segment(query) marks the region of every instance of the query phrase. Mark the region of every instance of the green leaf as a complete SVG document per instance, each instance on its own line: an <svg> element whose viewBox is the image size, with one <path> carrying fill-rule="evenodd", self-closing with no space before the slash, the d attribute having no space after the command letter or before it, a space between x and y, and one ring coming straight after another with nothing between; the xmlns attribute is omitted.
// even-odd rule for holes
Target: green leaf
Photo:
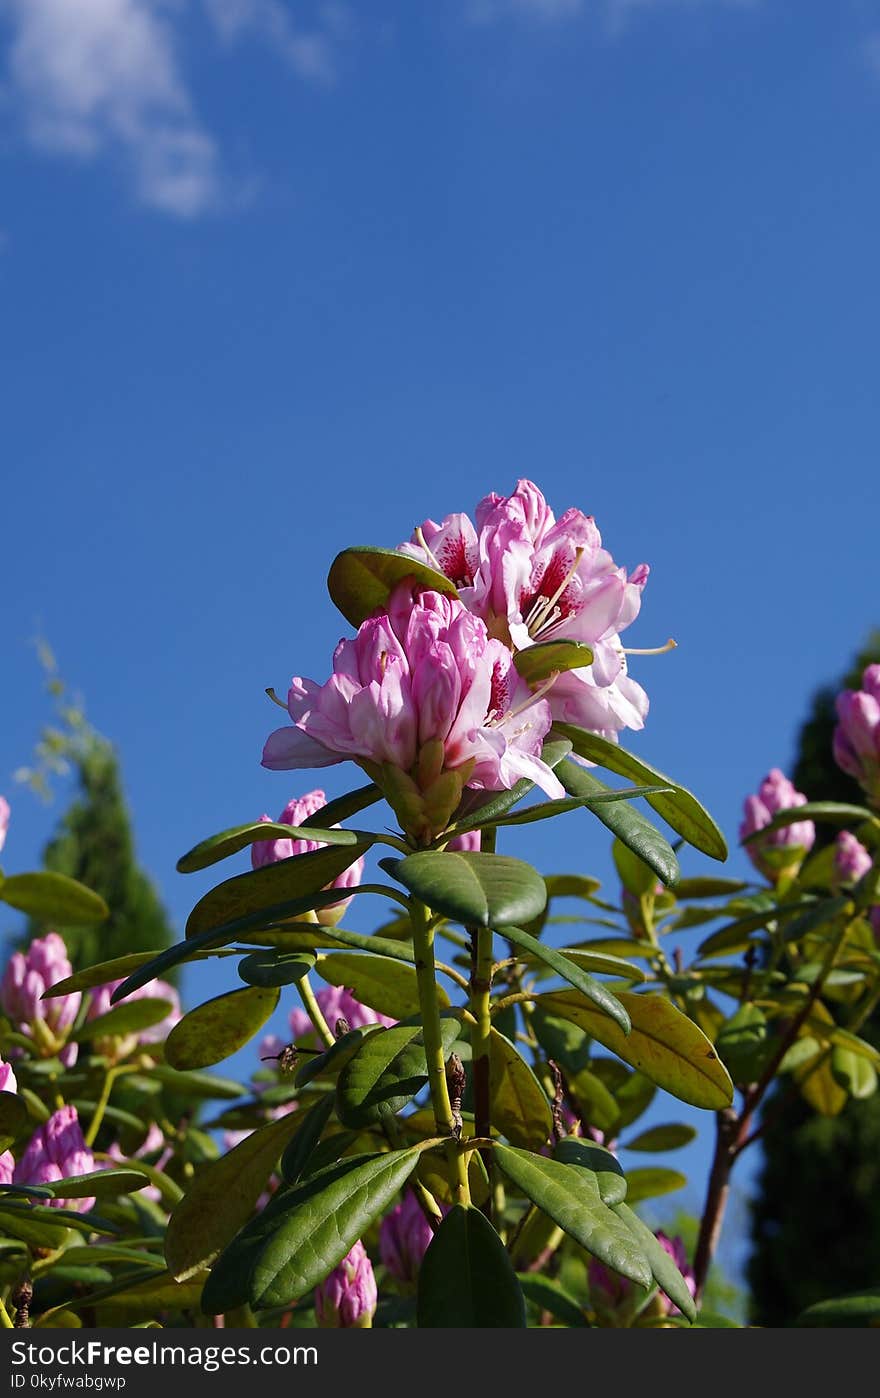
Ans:
<svg viewBox="0 0 880 1398"><path fill-rule="evenodd" d="M179 1071L167 1064L156 1064L149 1069L149 1077L168 1086L170 1090L179 1095L210 1099L233 1099L246 1095L244 1087L240 1083L211 1074L191 1071Z"/></svg>
<svg viewBox="0 0 880 1398"><path fill-rule="evenodd" d="M847 825L856 822L870 822L876 826L878 822L877 814L864 807L833 801L811 802L779 812L766 826L743 839L742 843L747 844L759 834L765 835L783 827L805 820Z"/></svg>
<svg viewBox="0 0 880 1398"><path fill-rule="evenodd" d="M632 1028L628 1037L607 1017L574 990L543 994L535 1002L548 1013L569 1019L656 1084L691 1105L717 1111L731 1103L733 1095L733 1085L712 1044L694 1023L661 995L620 992L619 997L630 1017Z"/></svg>
<svg viewBox="0 0 880 1398"><path fill-rule="evenodd" d="M680 901L733 895L747 888L748 884L737 879L717 877L701 877L682 878L676 886L676 896Z"/></svg>
<svg viewBox="0 0 880 1398"><path fill-rule="evenodd" d="M285 902L301 899L321 892L347 869L370 845L359 841L341 847L331 846L312 852L295 856L228 879L211 890L196 904L187 921L186 936L190 938L207 931L255 914L266 913L268 925L273 920L273 910ZM340 892L335 901L342 901L346 894Z"/></svg>
<svg viewBox="0 0 880 1398"><path fill-rule="evenodd" d="M176 867L178 872L186 874L204 869L255 843L266 840L281 839L320 841L331 846L364 846L369 837L362 832L338 829L292 826L277 822L253 821L244 825L233 827L203 840L178 860Z"/></svg>
<svg viewBox="0 0 880 1398"><path fill-rule="evenodd" d="M418 1328L524 1328L526 1323L523 1295L505 1247L494 1228L479 1210L456 1203L446 1216L431 1241L421 1264L418 1280L417 1319Z"/></svg>
<svg viewBox="0 0 880 1398"><path fill-rule="evenodd" d="M337 1084L337 1114L344 1127L359 1128L379 1122L399 1112L427 1082L427 1066L421 1024L396 1025L369 1035L342 1069ZM449 1052L460 1031L460 1018L453 1012L441 1018L441 1036L445 1055Z"/></svg>
<svg viewBox="0 0 880 1398"><path fill-rule="evenodd" d="M469 852L420 851L399 861L388 860L381 863L413 894L435 911L463 924L490 927L531 920L542 912L546 904L546 889L543 879L530 865L508 856Z"/></svg>
<svg viewBox="0 0 880 1398"><path fill-rule="evenodd" d="M590 1172L595 1176L603 1203L612 1206L623 1201L627 1193L626 1177L622 1167L611 1151L590 1141L570 1136L559 1140L554 1149L554 1158L562 1163L577 1166Z"/></svg>
<svg viewBox="0 0 880 1398"><path fill-rule="evenodd" d="M4 1091L0 1093L0 1139L10 1141L15 1139L27 1129L30 1123L30 1119L25 1102L21 1096L15 1093Z"/></svg>
<svg viewBox="0 0 880 1398"><path fill-rule="evenodd" d="M677 1171L662 1167L647 1167L626 1171L626 1199L630 1205L679 1190L687 1184L687 1177Z"/></svg>
<svg viewBox="0 0 880 1398"><path fill-rule="evenodd" d="M280 987L297 983L314 968L317 959L315 953L309 951L289 953L276 951L270 948L249 954L238 963L238 974L247 985L265 988Z"/></svg>
<svg viewBox="0 0 880 1398"><path fill-rule="evenodd" d="M344 953L319 956L316 965L317 974L330 984L347 988L352 991L357 1000L380 1014L396 1019L404 1019L419 1012L419 1001L417 977L414 967L402 963L402 959ZM439 985L435 988L441 1009L449 1006L449 998L444 988Z"/></svg>
<svg viewBox="0 0 880 1398"><path fill-rule="evenodd" d="M537 643L514 654L514 665L518 673L529 685L534 687L551 676L591 665L594 657L592 649L587 645L576 641L564 640L552 640Z"/></svg>
<svg viewBox="0 0 880 1398"><path fill-rule="evenodd" d="M292 1114L258 1128L225 1154L203 1167L188 1184L187 1191L175 1208L169 1220L165 1241L165 1256L169 1271L182 1282L209 1265L250 1217L281 1154L297 1127L297 1116Z"/></svg>
<svg viewBox="0 0 880 1398"><path fill-rule="evenodd" d="M659 783L673 788L672 794L657 794L647 798L654 810L691 845L721 862L727 858L728 850L723 834L693 794L648 764L606 739L569 724L556 724L553 729L569 739L578 755L630 780L645 783Z"/></svg>
<svg viewBox="0 0 880 1398"><path fill-rule="evenodd" d="M630 1232L602 1200L598 1182L588 1169L539 1156L510 1146L496 1145L493 1154L499 1168L525 1195L589 1252L614 1270L643 1286L650 1287L652 1276L642 1249L634 1240Z"/></svg>
<svg viewBox="0 0 880 1398"><path fill-rule="evenodd" d="M272 1015L279 1001L279 988L248 987L223 994L200 1005L186 1015L170 1030L165 1047L165 1059L170 1066L179 1070L199 1069L224 1060L250 1041Z"/></svg>
<svg viewBox="0 0 880 1398"><path fill-rule="evenodd" d="M314 1151L320 1140L323 1131L332 1115L335 1104L333 1095L328 1094L317 1102L303 1117L294 1136L285 1147L281 1159L281 1175L287 1184L296 1184L306 1170Z"/></svg>
<svg viewBox="0 0 880 1398"><path fill-rule="evenodd" d="M43 871L9 876L0 883L0 899L39 922L73 926L87 925L103 921L109 916L109 910L103 898L72 878L60 873Z"/></svg>
<svg viewBox="0 0 880 1398"><path fill-rule="evenodd" d="M846 1048L836 1046L832 1049L831 1062L831 1073L835 1080L847 1093L850 1097L861 1100L871 1097L876 1090L878 1083L877 1070L868 1059Z"/></svg>
<svg viewBox="0 0 880 1398"><path fill-rule="evenodd" d="M394 587L406 578L412 578L421 588L455 598L459 596L456 587L445 575L401 552L368 546L348 548L338 554L330 568L327 584L331 599L345 618L356 630L377 608L384 608Z"/></svg>
<svg viewBox="0 0 880 1398"><path fill-rule="evenodd" d="M569 1328L589 1327L583 1311L574 1298L568 1294L558 1281L538 1273L528 1272L519 1272L517 1277L526 1300L543 1312L548 1312L563 1325Z"/></svg>
<svg viewBox="0 0 880 1398"><path fill-rule="evenodd" d="M626 1150L655 1153L674 1150L684 1147L696 1137L696 1129L688 1125L675 1123L659 1125L645 1130L632 1140L625 1143Z"/></svg>
<svg viewBox="0 0 880 1398"><path fill-rule="evenodd" d="M402 1189L418 1162L418 1148L390 1152L359 1163L342 1162L286 1193L223 1251L204 1289L202 1307L206 1314L220 1314L246 1302L258 1308L290 1305L308 1292L336 1266Z"/></svg>
<svg viewBox="0 0 880 1398"><path fill-rule="evenodd" d="M309 829L313 827L329 828L339 824L382 800L383 794L380 788L372 782L332 800L322 807L312 816L306 818L302 824Z"/></svg>
<svg viewBox="0 0 880 1398"><path fill-rule="evenodd" d="M545 963L558 975L580 991L619 1026L624 1034L628 1034L630 1027L629 1016L619 1000L607 987L583 970L563 953L541 942L520 928L507 924L498 931L511 942L527 951Z"/></svg>
<svg viewBox="0 0 880 1398"><path fill-rule="evenodd" d="M593 896L601 886L600 881L590 876L558 874L545 876L545 883L547 890L548 898L572 897L587 901L592 901Z"/></svg>
<svg viewBox="0 0 880 1398"><path fill-rule="evenodd" d="M338 1074L349 1060L354 1056L361 1044L368 1036L379 1031L383 1027L378 1024L370 1024L354 1029L343 1035L323 1053L308 1057L304 1063L297 1068L293 1081L298 1088L304 1086L319 1076L334 1074Z"/></svg>
<svg viewBox="0 0 880 1398"><path fill-rule="evenodd" d="M132 972L148 964L160 952L154 951L142 951L115 958L83 969L55 983L44 991L42 999L48 999L88 989L124 978Z"/></svg>
<svg viewBox="0 0 880 1398"><path fill-rule="evenodd" d="M532 1025L539 1043L549 1057L554 1058L567 1073L576 1074L586 1068L590 1060L590 1039L584 1031L564 1017L552 1015L536 1002L532 1017Z"/></svg>
<svg viewBox="0 0 880 1398"><path fill-rule="evenodd" d="M560 953L585 972L595 972L634 982L644 982L647 978L646 972L623 958L603 953L585 951L580 948L559 948ZM530 967L538 963L537 969L546 979L548 967L544 960L526 953L521 959Z"/></svg>
<svg viewBox="0 0 880 1398"><path fill-rule="evenodd" d="M622 885L631 894L637 898L644 894L654 894L656 887L656 875L653 869L618 839L615 839L612 846L612 857Z"/></svg>
<svg viewBox="0 0 880 1398"><path fill-rule="evenodd" d="M550 1106L545 1093L531 1068L508 1039L493 1028L490 1032L489 1047L490 1078L492 1099L492 1123L512 1144L540 1150L552 1134L553 1124Z"/></svg>
<svg viewBox="0 0 880 1398"><path fill-rule="evenodd" d="M174 1007L170 1000L159 997L149 997L116 1006L106 1013L84 1023L69 1037L75 1042L88 1042L99 1038L118 1037L140 1032L161 1022L171 1013Z"/></svg>
<svg viewBox="0 0 880 1398"><path fill-rule="evenodd" d="M767 1021L762 1011L754 1004L743 1004L722 1026L715 1039L715 1046L734 1082L740 1084L754 1082L759 1078L766 1060L767 1044Z"/></svg>
<svg viewBox="0 0 880 1398"><path fill-rule="evenodd" d="M867 1288L813 1304L800 1314L794 1324L798 1327L842 1327L853 1328L878 1327L880 1323L880 1287Z"/></svg>
<svg viewBox="0 0 880 1398"><path fill-rule="evenodd" d="M694 1321L696 1314L696 1306L685 1281L672 1259L645 1223L624 1202L615 1206L615 1211L623 1222L629 1227L644 1251L655 1279L663 1291L690 1321Z"/></svg>
<svg viewBox="0 0 880 1398"><path fill-rule="evenodd" d="M92 1197L99 1198L110 1198L139 1191L149 1184L149 1179L144 1172L136 1168L127 1167L100 1169L81 1176L67 1177L57 1183L46 1186L54 1198L79 1199Z"/></svg>
<svg viewBox="0 0 880 1398"><path fill-rule="evenodd" d="M669 842L639 811L624 802L594 805L594 814L627 847L653 869L658 878L667 886L674 885L679 877L679 865ZM570 761L563 762L557 772L565 789L583 801L611 790L594 775Z"/></svg>

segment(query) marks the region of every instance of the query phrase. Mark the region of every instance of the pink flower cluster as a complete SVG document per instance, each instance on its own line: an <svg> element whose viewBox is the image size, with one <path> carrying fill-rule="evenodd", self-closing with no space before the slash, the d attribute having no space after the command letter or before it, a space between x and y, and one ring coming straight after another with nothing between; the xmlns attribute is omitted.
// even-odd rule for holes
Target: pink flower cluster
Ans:
<svg viewBox="0 0 880 1398"><path fill-rule="evenodd" d="M0 1183L40 1186L91 1173L95 1168L94 1157L85 1143L75 1107L65 1106L56 1111L33 1135L19 1162L15 1163L9 1150L0 1155ZM84 1213L89 1211L95 1203L94 1197L72 1199L54 1198L46 1202L52 1207L65 1208Z"/></svg>
<svg viewBox="0 0 880 1398"><path fill-rule="evenodd" d="M388 1028L398 1022L361 1004L346 987L328 986L316 992L316 1001L331 1031L335 1032L340 1020L344 1020L350 1029L358 1029L375 1023ZM296 1007L289 1012L289 1023L293 1044L310 1043L314 1035L314 1028L308 1015L302 1008ZM269 1035L262 1040L260 1051L261 1058L277 1057L286 1045L278 1035Z"/></svg>
<svg viewBox="0 0 880 1398"><path fill-rule="evenodd" d="M538 487L523 478L509 497L490 494L475 507L476 525L464 514L450 514L440 524L426 519L401 550L450 578L468 610L485 622L489 633L517 652L542 641L564 639L589 644L594 654L591 666L565 673L556 680L548 695L553 717L614 738L622 728L642 729L649 704L644 690L629 677L620 633L636 619L649 570L643 563L628 575L604 548L595 520L572 507L557 519Z"/></svg>
<svg viewBox="0 0 880 1398"><path fill-rule="evenodd" d="M6 840L11 814L9 805L6 799L0 794L0 852L3 848Z"/></svg>
<svg viewBox="0 0 880 1398"><path fill-rule="evenodd" d="M255 869L299 855L326 848L326 844L318 840L282 838L254 842L251 848L252 865ZM293 826L301 826L309 817L313 816L326 805L326 795L322 790L316 789L288 802L278 819L278 823ZM363 857L359 857L327 887L349 889L355 887L361 882L364 865ZM329 926L337 924L351 899L346 899L316 912L318 924ZM265 813L259 820L271 823L271 818Z"/></svg>
<svg viewBox="0 0 880 1398"><path fill-rule="evenodd" d="M50 931L45 938L35 939L24 953L19 951L13 953L0 982L0 1006L18 1031L31 1037L38 1056L48 1057L57 1054L64 1066L72 1066L77 1056L77 1044L67 1044L66 1040L80 1007L82 993L78 992L43 1000L44 992L73 973L63 940L57 933Z"/></svg>
<svg viewBox="0 0 880 1398"><path fill-rule="evenodd" d="M794 873L815 842L815 827L812 821L804 820L787 825L751 840L744 847L757 870L775 884L784 873ZM777 814L806 804L807 797L798 791L780 769L774 767L761 784L757 794L748 796L744 803L744 815L739 831L740 839L744 840L766 828Z"/></svg>
<svg viewBox="0 0 880 1398"><path fill-rule="evenodd" d="M863 674L861 690L855 691L844 690L837 698L836 707L838 721L833 738L833 754L838 765L859 782L872 804L880 805L880 664L868 665Z"/></svg>
<svg viewBox="0 0 880 1398"><path fill-rule="evenodd" d="M362 1241L357 1241L346 1256L315 1290L315 1311L318 1326L324 1328L369 1328L378 1303L378 1290L372 1265Z"/></svg>
<svg viewBox="0 0 880 1398"><path fill-rule="evenodd" d="M424 1255L433 1237L433 1230L414 1195L408 1190L401 1201L382 1220L379 1233L379 1255L382 1263L390 1274L406 1289L412 1288L416 1281Z"/></svg>

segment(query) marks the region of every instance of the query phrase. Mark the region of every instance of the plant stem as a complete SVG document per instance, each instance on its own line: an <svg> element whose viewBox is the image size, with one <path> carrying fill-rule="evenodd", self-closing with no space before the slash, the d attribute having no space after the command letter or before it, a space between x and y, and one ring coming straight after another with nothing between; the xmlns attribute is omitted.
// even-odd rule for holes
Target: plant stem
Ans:
<svg viewBox="0 0 880 1398"><path fill-rule="evenodd" d="M305 1008L319 1037L327 1048L332 1047L336 1041L334 1034L331 1030L318 1004L307 975L298 980L298 988Z"/></svg>
<svg viewBox="0 0 880 1398"><path fill-rule="evenodd" d="M108 1105L117 1073L116 1068L109 1068L106 1073L101 1093L95 1108L85 1139L86 1146L91 1147L94 1143L103 1120L106 1109Z"/></svg>
<svg viewBox="0 0 880 1398"><path fill-rule="evenodd" d="M429 909L417 899L411 899L411 917L418 991L429 1086L437 1133L449 1141L447 1153L453 1196L456 1202L468 1203L470 1198L467 1174L467 1156L459 1150L455 1130L455 1121L446 1078L446 1064L442 1039L434 959L434 934Z"/></svg>
<svg viewBox="0 0 880 1398"><path fill-rule="evenodd" d="M491 1137L491 1103L490 1040L491 1030L490 1001L493 965L493 935L490 928L474 927L471 931L472 959L470 989L470 1008L475 1020L471 1030L473 1086L475 1121L475 1134L479 1137ZM488 1173L492 1170L491 1152L482 1150L481 1155ZM492 1195L490 1191L482 1210L491 1221Z"/></svg>

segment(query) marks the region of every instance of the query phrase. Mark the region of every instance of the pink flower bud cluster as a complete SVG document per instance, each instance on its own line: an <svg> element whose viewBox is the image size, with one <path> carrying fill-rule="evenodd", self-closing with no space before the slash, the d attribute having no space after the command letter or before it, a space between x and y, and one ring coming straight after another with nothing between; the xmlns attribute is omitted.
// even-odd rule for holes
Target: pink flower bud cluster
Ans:
<svg viewBox="0 0 880 1398"><path fill-rule="evenodd" d="M812 821L804 820L783 826L745 844L746 851L758 871L775 884L783 873L794 873L815 842L815 827ZM739 831L740 839L744 840L764 830L778 814L806 804L807 797L796 790L791 782L779 768L773 768L761 784L757 794L748 796L744 802L743 819Z"/></svg>
<svg viewBox="0 0 880 1398"><path fill-rule="evenodd" d="M378 1290L372 1265L362 1242L357 1241L342 1261L315 1290L315 1306L317 1325L323 1328L369 1328L378 1303Z"/></svg>
<svg viewBox="0 0 880 1398"><path fill-rule="evenodd" d="M318 840L281 838L255 842L251 847L252 865L255 869L299 855L326 848L326 844ZM313 816L326 805L326 796L322 790L316 789L288 802L278 819L278 823L293 826L302 826L309 817ZM328 888L350 889L360 884L363 875L364 861L361 856L329 884ZM351 900L347 899L316 912L318 923L325 926L331 926L337 923ZM265 814L259 820L270 823L271 818Z"/></svg>
<svg viewBox="0 0 880 1398"><path fill-rule="evenodd" d="M837 724L833 738L833 752L835 760L842 770L857 780L872 804L880 805L880 664L868 665L863 674L861 690L855 691L844 690L836 699Z"/></svg>
<svg viewBox="0 0 880 1398"><path fill-rule="evenodd" d="M51 932L41 939L35 939L25 952L13 952L0 982L0 1006L18 1031L27 1035L33 1040L37 1054L42 1057L58 1055L65 1066L71 1066L77 1059L77 1045L65 1042L80 1007L82 993L78 992L43 1000L44 992L73 973L63 940L57 933Z"/></svg>

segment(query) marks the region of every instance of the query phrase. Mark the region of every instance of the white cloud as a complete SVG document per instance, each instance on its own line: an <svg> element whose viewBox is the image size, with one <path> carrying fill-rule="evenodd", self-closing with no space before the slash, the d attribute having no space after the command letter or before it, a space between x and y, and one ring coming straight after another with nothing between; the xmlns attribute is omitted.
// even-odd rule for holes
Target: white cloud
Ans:
<svg viewBox="0 0 880 1398"><path fill-rule="evenodd" d="M208 15L221 39L230 45L248 36L262 40L299 76L312 81L331 82L336 76L336 41L349 37L353 26L353 17L345 4L329 3L320 7L315 25L309 28L301 27L293 21L289 8L280 0L202 0Z"/></svg>
<svg viewBox="0 0 880 1398"><path fill-rule="evenodd" d="M0 13L7 15L13 29L7 70L12 94L19 104L29 139L38 147L88 160L109 152L124 160L141 203L179 217L192 217L215 205L219 196L219 161L215 142L198 119L177 62L172 36L159 0L0 0Z"/></svg>

